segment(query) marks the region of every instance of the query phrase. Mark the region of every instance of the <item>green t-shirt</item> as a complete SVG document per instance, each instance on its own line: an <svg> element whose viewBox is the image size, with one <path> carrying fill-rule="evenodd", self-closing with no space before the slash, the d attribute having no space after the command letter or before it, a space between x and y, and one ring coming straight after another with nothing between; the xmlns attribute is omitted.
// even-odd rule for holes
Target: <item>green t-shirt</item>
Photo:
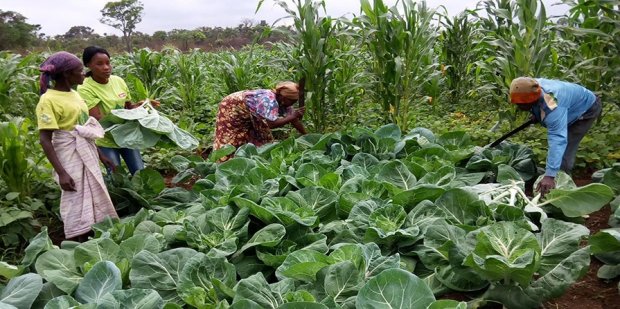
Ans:
<svg viewBox="0 0 620 309"><path fill-rule="evenodd" d="M77 92L73 90L67 92L50 89L41 96L36 108L37 123L39 130L65 130L69 131L74 129L75 125L80 124L84 124L88 118L88 108L84 101Z"/></svg>
<svg viewBox="0 0 620 309"><path fill-rule="evenodd" d="M91 109L98 106L101 112L102 116L108 115L112 109L124 109L125 101L131 101L131 97L127 86L123 79L115 75L111 75L107 84L100 84L90 77L86 78L83 83L84 84L78 86L77 90L82 97L86 101L86 105ZM104 138L96 140L96 144L103 147L118 148L118 147L108 133Z"/></svg>

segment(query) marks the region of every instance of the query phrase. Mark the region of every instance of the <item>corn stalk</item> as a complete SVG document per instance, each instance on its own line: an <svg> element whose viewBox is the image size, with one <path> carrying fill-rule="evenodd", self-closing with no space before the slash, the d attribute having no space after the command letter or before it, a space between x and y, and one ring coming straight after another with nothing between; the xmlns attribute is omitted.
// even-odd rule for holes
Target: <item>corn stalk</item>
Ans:
<svg viewBox="0 0 620 309"><path fill-rule="evenodd" d="M415 103L423 100L422 86L429 81L436 67L434 52L434 44L437 38L436 29L432 22L436 14L435 10L429 9L424 2L416 4L409 0L402 1L401 10L396 6L389 7L381 0L374 0L372 7L368 0L361 0L361 6L363 15L359 17L358 22L365 35L365 43L372 56L371 65L376 85L374 95L377 102L381 101L385 122L394 122L405 132L412 117L410 113Z"/></svg>
<svg viewBox="0 0 620 309"><path fill-rule="evenodd" d="M14 117L4 122L0 122L0 177L6 185L9 192L19 192L21 197L27 197L31 195L32 191L32 183L39 171L38 166L42 161L44 157L40 152L33 152L34 144L30 136L36 131L30 131L31 123L28 118Z"/></svg>
<svg viewBox="0 0 620 309"><path fill-rule="evenodd" d="M371 81L372 77L362 64L369 62L369 55L362 43L363 36L359 33L358 29L348 22L342 21L338 21L336 25L338 29L337 34L331 42L334 49L334 67L329 76L327 91L327 95L328 101L333 103L329 113L332 117L329 124L331 129L344 129L356 124L363 123L364 120L361 114L368 114L368 110L359 108L366 96L364 94L368 92L372 85Z"/></svg>
<svg viewBox="0 0 620 309"><path fill-rule="evenodd" d="M620 91L617 87L620 83L620 21L620 0L598 0L594 1L574 0L564 0L563 3L571 6L568 14L561 18L557 26L557 30L560 34L560 43L565 47L560 50L562 63L562 71L567 79L577 82L602 95L604 101L610 101L620 107Z"/></svg>
<svg viewBox="0 0 620 309"><path fill-rule="evenodd" d="M335 30L335 23L330 16L321 16L320 11L325 12L325 0L295 0L293 8L285 1L275 1L288 15L283 18L292 19L294 31L291 36L293 44L293 49L288 55L288 62L297 75L296 80L302 77L306 77L306 108L315 132L321 132L325 131L330 106L326 100L326 90L328 82L328 72L334 68L333 53L330 42L333 38ZM257 10L261 7L264 1L260 0Z"/></svg>
<svg viewBox="0 0 620 309"><path fill-rule="evenodd" d="M164 99L170 96L172 91L168 82L174 77L175 66L169 63L170 57L165 57L163 52L152 51L148 48L144 48L133 53L127 54L127 57L123 57L113 58L115 63L121 62L114 69L116 75L127 77L128 86L133 90L136 90L135 80L140 81L144 88L147 97L152 98ZM135 100L145 99L144 94L140 92L140 97L134 98Z"/></svg>
<svg viewBox="0 0 620 309"><path fill-rule="evenodd" d="M499 0L486 0L478 4L488 13L486 17L479 17L482 25L477 51L480 55L484 55L485 59L476 62L476 76L478 82L484 84L475 92L491 92L492 100L501 111L498 124L505 120L515 121L515 113L508 110L509 94L509 88L513 79L521 76L540 77L557 65L558 61L557 57L551 57L555 52L552 48L554 34L550 29L544 4L539 0L519 0L515 1Z"/></svg>
<svg viewBox="0 0 620 309"><path fill-rule="evenodd" d="M476 55L474 51L474 47L473 40L476 27L475 23L471 20L468 12L464 12L452 18L444 16L441 22L443 29L440 39L441 43L441 52L442 72L446 78L446 82L448 101L451 106L457 105L465 95L467 90L472 85L472 80L469 74L470 69L475 60Z"/></svg>
<svg viewBox="0 0 620 309"><path fill-rule="evenodd" d="M34 110L39 98L38 93L38 65L42 59L41 54L37 53L32 53L25 57L5 51L0 51L0 113L8 115L34 116Z"/></svg>

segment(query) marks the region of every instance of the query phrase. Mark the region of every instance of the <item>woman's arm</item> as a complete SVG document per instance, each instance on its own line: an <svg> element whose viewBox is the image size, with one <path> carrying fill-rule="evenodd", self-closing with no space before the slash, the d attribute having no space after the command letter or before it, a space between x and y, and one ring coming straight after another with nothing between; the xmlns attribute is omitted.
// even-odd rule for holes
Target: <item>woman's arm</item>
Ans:
<svg viewBox="0 0 620 309"><path fill-rule="evenodd" d="M305 111L305 107L301 107L290 112L285 116L279 118L274 121L271 121L267 120L267 122L270 128L276 128L280 127L289 123L293 123L293 122L302 118ZM297 128L298 128L294 123L293 125Z"/></svg>
<svg viewBox="0 0 620 309"><path fill-rule="evenodd" d="M93 117L98 120L99 120L103 117L102 114L102 113L98 105L89 110L89 115Z"/></svg>
<svg viewBox="0 0 620 309"><path fill-rule="evenodd" d="M296 119L291 122L291 123L300 134L303 135L307 134L307 132L300 118L296 118Z"/></svg>
<svg viewBox="0 0 620 309"><path fill-rule="evenodd" d="M74 181L71 177L65 170L58 158L55 150L53 146L52 141L53 130L40 130L40 142L46 156L52 165L59 177L59 183L63 191L75 191L75 185Z"/></svg>
<svg viewBox="0 0 620 309"><path fill-rule="evenodd" d="M275 120L276 121L271 121L267 120L268 125L271 129L281 127L287 124L292 122L297 119L296 113L292 113L285 116L286 117L281 117Z"/></svg>

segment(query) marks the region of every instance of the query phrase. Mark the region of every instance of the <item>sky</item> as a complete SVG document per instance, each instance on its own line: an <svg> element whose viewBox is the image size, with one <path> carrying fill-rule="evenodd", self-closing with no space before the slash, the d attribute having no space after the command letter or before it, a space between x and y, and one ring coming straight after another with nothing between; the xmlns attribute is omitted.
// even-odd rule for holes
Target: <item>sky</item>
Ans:
<svg viewBox="0 0 620 309"><path fill-rule="evenodd" d="M255 14L258 0L141 0L144 7L142 22L137 25L136 31L151 34L157 30L169 31L175 29L193 29L204 26L235 27L244 20L249 19L257 23L265 19L270 25L280 17L285 16L285 12L275 4L275 0L265 0L260 10ZM41 33L50 36L64 34L73 26L87 26L93 29L98 34L114 34L121 35L120 31L99 22L101 15L101 10L109 0L0 0L0 10L18 12L27 18L26 22L41 25ZM352 13L358 14L360 10L360 0L326 0L327 14L333 17L338 17ZM455 15L467 8L475 8L477 0L427 0L427 6L432 7L444 6L450 15ZM547 5L548 14L561 13L561 8L548 6L560 0L543 0ZM387 5L393 5L397 0L383 0Z"/></svg>

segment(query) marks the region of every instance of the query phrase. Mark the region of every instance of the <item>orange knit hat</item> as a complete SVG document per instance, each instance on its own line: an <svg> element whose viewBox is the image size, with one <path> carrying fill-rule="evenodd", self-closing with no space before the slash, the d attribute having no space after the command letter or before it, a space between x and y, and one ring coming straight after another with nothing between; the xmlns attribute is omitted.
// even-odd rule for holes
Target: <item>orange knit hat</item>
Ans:
<svg viewBox="0 0 620 309"><path fill-rule="evenodd" d="M542 90L538 82L534 79L530 77L520 77L513 80L510 87L510 93L511 103L516 104L529 104L537 101L540 97Z"/></svg>

